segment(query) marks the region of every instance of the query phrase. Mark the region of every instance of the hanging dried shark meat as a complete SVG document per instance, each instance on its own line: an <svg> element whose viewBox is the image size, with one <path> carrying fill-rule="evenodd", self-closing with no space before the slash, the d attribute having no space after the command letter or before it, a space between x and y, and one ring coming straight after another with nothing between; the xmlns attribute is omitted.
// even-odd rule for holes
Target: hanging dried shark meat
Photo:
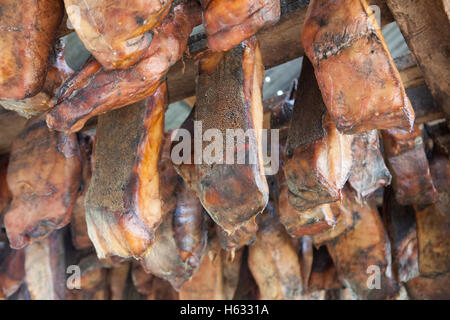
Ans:
<svg viewBox="0 0 450 320"><path fill-rule="evenodd" d="M167 107L167 85L163 83L152 97L130 106L101 116L98 120L94 160L94 169L93 174L86 197L86 219L90 238L96 249L97 254L100 259L110 256L131 257L140 258L153 242L156 229L163 220L163 211L161 197L159 167L158 167L163 140L164 114Z"/></svg>
<svg viewBox="0 0 450 320"><path fill-rule="evenodd" d="M198 270L191 279L184 283L180 290L180 300L227 300L232 299L236 290L238 284L241 262L242 250L237 251L234 258L226 251L221 249L217 238L213 238L209 251L202 260Z"/></svg>
<svg viewBox="0 0 450 320"><path fill-rule="evenodd" d="M351 209L356 221L353 228L342 234L332 241L327 242L327 248L337 269L339 277L346 287L351 290L352 294L359 299L396 299L399 291L399 285L392 277L391 257L389 240L386 234L373 199L369 198L363 205L354 200L353 205ZM356 199L356 193L346 190L348 198Z"/></svg>
<svg viewBox="0 0 450 320"><path fill-rule="evenodd" d="M151 286L151 292L146 296L146 300L179 300L179 296L178 292L174 289L173 288L168 281L161 279L157 277L153 277L152 279Z"/></svg>
<svg viewBox="0 0 450 320"><path fill-rule="evenodd" d="M249 251L248 264L254 278L259 287L260 299L296 300L301 298L302 286L301 270L297 252L293 245L289 236L286 232L281 224L277 221L273 207L269 203L268 208L265 213L261 216L260 226L255 243L249 247Z"/></svg>
<svg viewBox="0 0 450 320"><path fill-rule="evenodd" d="M80 184L81 168L80 152L76 134L66 135L61 133L48 131L43 115L29 120L20 135L13 141L7 175L7 179L13 198L9 211L5 214L4 221L11 247L16 249L23 248L31 242L45 238L54 230L61 228L70 222L73 207Z"/></svg>
<svg viewBox="0 0 450 320"><path fill-rule="evenodd" d="M128 69L124 70L106 70L101 67L100 63L94 60L89 62L71 78L65 82L57 96L56 106L47 114L47 123L49 127L59 131L72 132L79 131L88 119L100 114L135 103L154 94L157 89L163 81L168 69L181 58L186 49L189 35L194 27L200 19L199 8L195 1L181 1L171 8L171 12L158 28L154 29L154 36L150 46L140 61Z"/></svg>
<svg viewBox="0 0 450 320"><path fill-rule="evenodd" d="M257 39L253 37L226 53L218 53L208 52L203 55L199 63L199 74L197 84L197 99L194 119L201 122L203 133L213 128L215 134L214 139L223 139L215 141L214 145L204 141L202 145L203 155L201 163L195 165L197 190L201 202L212 218L226 232L231 235L264 209L268 200L268 188L264 173L264 167L262 161L262 139L261 134L263 115L261 88L264 71ZM234 144L235 138L229 139L224 137L230 136L230 130L237 134L237 145ZM232 147L224 140L229 140L233 142ZM210 146L215 146L213 151ZM208 157L208 149L211 153Z"/></svg>
<svg viewBox="0 0 450 320"><path fill-rule="evenodd" d="M149 31L159 24L168 13L172 0L131 0L127 1L113 0L64 0L69 19L77 34L85 46L102 65L107 69L126 69L138 61L149 47L152 40L152 35Z"/></svg>
<svg viewBox="0 0 450 320"><path fill-rule="evenodd" d="M52 107L52 100L61 84L75 72L66 62L66 40L63 38L57 40L54 45L50 56L48 68L43 86L39 93L31 97L23 99L4 99L0 100L0 105L6 109L15 111L24 117L29 118L40 114Z"/></svg>
<svg viewBox="0 0 450 320"><path fill-rule="evenodd" d="M51 234L48 238L33 243L25 249L25 276L30 294L32 300L65 300L66 278L66 274L64 242L64 230L57 230Z"/></svg>
<svg viewBox="0 0 450 320"><path fill-rule="evenodd" d="M49 57L58 27L63 17L63 4L58 0L25 0L21 1L9 0L1 0L0 7L1 16L0 23L0 59L2 63L0 67L0 99L23 99L36 95L42 88L46 76Z"/></svg>
<svg viewBox="0 0 450 320"><path fill-rule="evenodd" d="M71 229L72 242L75 248L79 250L86 249L92 247L92 243L89 237L87 228L85 208L85 199L92 173L92 154L93 136L88 134L79 134L79 140L82 162L82 181L80 190L74 206L72 217L70 225Z"/></svg>
<svg viewBox="0 0 450 320"><path fill-rule="evenodd" d="M433 203L438 200L438 195L430 175L429 167L424 148L421 130L416 124L413 131L409 132L401 130L382 130L383 144L388 165L393 177L392 185L396 194L397 201L402 205L413 204L424 205Z"/></svg>
<svg viewBox="0 0 450 320"><path fill-rule="evenodd" d="M133 261L132 264L131 271L131 275L132 281L137 291L141 294L145 296L147 296L151 293L152 285L152 280L154 276L146 272L145 271L141 263L137 261Z"/></svg>
<svg viewBox="0 0 450 320"><path fill-rule="evenodd" d="M246 245L250 245L255 241L256 237L256 233L258 229L258 225L255 220L255 218L252 218L240 226L233 234L229 234L225 231L218 225L216 227L216 232L218 236L222 248L228 251L233 252L240 249Z"/></svg>
<svg viewBox="0 0 450 320"><path fill-rule="evenodd" d="M418 264L417 260L418 256L416 224L413 208L408 206L402 206L397 203L393 190L390 188L385 191L383 206L383 217L385 225L391 241L391 248L393 259L393 266L397 279L402 282L406 282L414 278L419 275Z"/></svg>
<svg viewBox="0 0 450 320"><path fill-rule="evenodd" d="M109 286L110 297L108 298L111 300L124 300L126 287L129 273L130 269L130 262L125 262L120 265L116 267L111 268L108 273L108 278L107 278Z"/></svg>
<svg viewBox="0 0 450 320"><path fill-rule="evenodd" d="M351 134L374 129L382 129L397 128L409 130L414 122L414 112L405 92L399 73L393 61L372 11L365 0L311 0L302 32L302 42L306 54L313 64L323 99L332 118L336 123L338 129L344 133Z"/></svg>
<svg viewBox="0 0 450 320"><path fill-rule="evenodd" d="M291 203L301 212L321 204L335 202L341 198L341 190L348 178L353 159L351 145L354 137L340 134L326 112L314 74L312 65L308 60L304 59L287 141L286 150L286 160L284 170L289 191L296 196L290 199Z"/></svg>
<svg viewBox="0 0 450 320"><path fill-rule="evenodd" d="M24 250L14 250L9 248L7 244L5 244L5 248L0 248L0 300L8 298L12 295L17 291L24 281L25 274L24 265Z"/></svg>
<svg viewBox="0 0 450 320"><path fill-rule="evenodd" d="M439 201L432 205L423 207L418 205L413 206L416 213L419 271L421 276L430 277L435 277L444 274L450 275L450 213L449 209L450 205L450 162L446 156L435 152L430 167L433 180L439 193Z"/></svg>
<svg viewBox="0 0 450 320"><path fill-rule="evenodd" d="M177 290L196 273L204 256L207 252L207 230L204 218L203 208L194 193L188 189L184 183L180 183L176 191L177 205L171 212L168 212L163 222L159 227L155 236L155 242L152 246L146 253L142 261L143 266L146 271L154 275L170 282L173 287Z"/></svg>
<svg viewBox="0 0 450 320"><path fill-rule="evenodd" d="M280 0L201 0L203 9L203 20L207 36L208 46L215 51L227 51L253 35L260 29L278 22L280 15Z"/></svg>
<svg viewBox="0 0 450 320"><path fill-rule="evenodd" d="M2 155L4 156L0 156L0 226L2 223L2 218L3 214L8 208L10 204L12 196L7 183L7 170L9 159L9 155Z"/></svg>
<svg viewBox="0 0 450 320"><path fill-rule="evenodd" d="M354 190L363 198L368 196L374 192L378 188L389 185L391 182L391 175L385 164L383 157L379 148L379 142L377 130L372 130L355 135L354 138L352 147L354 161L348 181Z"/></svg>

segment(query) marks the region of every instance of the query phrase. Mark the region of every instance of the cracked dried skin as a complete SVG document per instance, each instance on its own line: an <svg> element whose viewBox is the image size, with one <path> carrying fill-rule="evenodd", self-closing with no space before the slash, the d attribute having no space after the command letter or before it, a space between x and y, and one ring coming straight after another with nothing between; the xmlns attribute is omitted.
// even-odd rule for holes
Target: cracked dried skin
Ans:
<svg viewBox="0 0 450 320"><path fill-rule="evenodd" d="M79 141L82 163L82 178L81 187L74 205L70 226L71 230L72 242L75 248L79 250L86 249L92 247L92 243L89 237L87 228L85 206L85 200L92 174L92 152L93 136L82 134L84 135L79 135Z"/></svg>
<svg viewBox="0 0 450 320"><path fill-rule="evenodd" d="M159 227L155 236L155 242L143 257L142 264L145 271L170 282L173 287L177 290L196 273L204 256L207 252L208 248L207 241L207 227L205 223L203 209L195 194L183 183L177 186L177 192L173 196L177 198L176 208L168 212L163 222Z"/></svg>
<svg viewBox="0 0 450 320"><path fill-rule="evenodd" d="M50 109L53 105L53 99L62 83L72 75L75 71L70 68L66 62L65 58L66 52L66 40L60 38L55 43L49 59L49 65L42 89L35 95L31 97L23 99L4 99L0 100L0 104L6 109L15 111L24 117L29 118L40 114Z"/></svg>
<svg viewBox="0 0 450 320"><path fill-rule="evenodd" d="M431 172L434 182L439 193L439 200L434 204L425 206L414 205L417 227L418 251L419 271L422 276L433 278L445 274L450 275L450 240L449 236L450 230L450 216L449 212L450 202L450 163L446 155L435 154L430 164Z"/></svg>
<svg viewBox="0 0 450 320"><path fill-rule="evenodd" d="M59 131L72 132L79 131L88 119L100 114L132 104L152 95L163 81L170 67L178 61L186 50L189 36L194 26L198 24L200 10L194 1L187 3L181 2L173 7L166 18L158 28L154 29L154 38L140 61L126 70L107 70L101 67L100 63L94 60L90 61L78 72L63 85L57 97L55 107L47 114L47 123L49 127Z"/></svg>
<svg viewBox="0 0 450 320"><path fill-rule="evenodd" d="M219 53L207 52L201 59L199 63L199 74L197 84L197 101L194 120L202 122L202 130L214 129L223 137L223 141L218 140L216 144L223 152L223 159L225 163L227 150L226 131L230 129L241 130L249 137L229 148L234 159L234 164L217 164L217 160L209 159L213 164L208 164L207 153L210 142L203 141L202 149L205 156L201 164L195 164L195 177L200 201L215 222L220 225L225 232L232 234L244 224L258 214L264 210L268 200L268 187L263 170L261 128L262 130L263 114L261 90L264 71L257 39L253 37L226 53ZM245 155L246 160L244 164L238 164L239 154Z"/></svg>
<svg viewBox="0 0 450 320"><path fill-rule="evenodd" d="M259 229L256 240L249 248L248 264L252 274L259 288L260 295L259 299L290 300L297 300L301 298L302 285L301 268L297 252L289 236L283 227L276 218L274 212L269 211L260 217Z"/></svg>
<svg viewBox="0 0 450 320"><path fill-rule="evenodd" d="M159 170L159 161L163 142L164 120L164 113L167 107L167 89L165 81L151 97L122 109L111 112L100 117L98 121L94 159L94 170L86 197L86 218L89 236L95 247L97 254L100 259L110 256L129 257L140 258L154 241L154 234L164 217L161 181L161 176Z"/></svg>
<svg viewBox="0 0 450 320"><path fill-rule="evenodd" d="M29 292L32 300L65 300L66 283L65 279L66 269L65 263L64 234L63 230L57 230L47 238L33 243L25 249L25 277Z"/></svg>
<svg viewBox="0 0 450 320"><path fill-rule="evenodd" d="M337 269L339 277L343 284L359 299L367 299L371 300L386 299L393 299L397 297L399 289L399 284L393 279L392 275L390 243L379 215L373 198L367 199L367 203L360 204L357 200L357 195L353 192L348 194L349 199L351 196L352 206L350 209L355 219L354 227L326 244L329 252ZM373 272L368 274L369 266L375 266L379 268L379 279L380 289L374 290L368 287L368 283L369 277Z"/></svg>
<svg viewBox="0 0 450 320"><path fill-rule="evenodd" d="M5 213L4 221L11 247L18 249L23 248L33 241L42 239L48 236L53 230L61 228L70 222L73 208L80 185L81 175L81 162L78 142L75 134L67 135L57 132L53 132L48 129L43 116L39 116L29 120L20 135L13 141L7 175L7 181L13 197L9 211Z"/></svg>
<svg viewBox="0 0 450 320"><path fill-rule="evenodd" d="M249 245L255 241L258 228L255 217L254 217L244 223L237 229L231 234L229 234L217 225L216 230L217 235L222 248L233 253L246 245Z"/></svg>
<svg viewBox="0 0 450 320"><path fill-rule="evenodd" d="M353 134L374 129L384 129L397 128L405 130L410 130L414 122L414 112L405 92L399 73L396 68L377 23L366 1L362 0L312 0L309 6L302 33L302 42L306 54L314 66L315 72L324 101L331 116L340 131L349 134Z"/></svg>
<svg viewBox="0 0 450 320"><path fill-rule="evenodd" d="M103 66L106 70L113 69L125 69L138 62L150 45L153 36L148 31L158 26L169 11L172 0L129 0L125 1L119 0L64 0L70 22L86 48Z"/></svg>
<svg viewBox="0 0 450 320"><path fill-rule="evenodd" d="M227 51L252 36L260 29L271 25L279 21L280 13L280 0L202 0L203 12L203 20L207 36L208 47L215 51Z"/></svg>
<svg viewBox="0 0 450 320"><path fill-rule="evenodd" d="M0 6L0 99L24 99L35 95L42 89L46 76L49 58L58 27L62 21L63 13L63 4L58 0L44 0L40 1L30 0L19 1L11 0L1 0Z"/></svg>
<svg viewBox="0 0 450 320"><path fill-rule="evenodd" d="M285 194L290 193L289 197L290 203L302 212L322 204L334 202L341 198L340 192L348 178L353 159L351 147L353 137L341 134L327 113L314 73L313 67L309 60L304 59L298 87L286 146L284 171L289 192L285 191Z"/></svg>
<svg viewBox="0 0 450 320"><path fill-rule="evenodd" d="M231 300L235 294L238 284L242 259L242 250L236 251L234 258L226 251L221 248L217 238L213 238L209 250L202 260L199 268L192 278L183 285L179 290L180 300Z"/></svg>
<svg viewBox="0 0 450 320"><path fill-rule="evenodd" d="M12 295L17 291L24 281L25 276L24 263L24 250L13 250L7 247L0 252L0 300L8 298Z"/></svg>
<svg viewBox="0 0 450 320"><path fill-rule="evenodd" d="M433 203L438 200L438 194L434 186L430 173L428 161L425 153L421 131L416 124L413 131L409 132L401 130L382 130L383 144L388 166L393 177L392 184L399 204L406 205L410 204L425 205Z"/></svg>
<svg viewBox="0 0 450 320"><path fill-rule="evenodd" d="M387 168L380 150L378 134L376 130L355 134L352 146L353 156L353 164L348 181L354 190L362 197L370 196L378 188L389 185L391 182L392 176Z"/></svg>

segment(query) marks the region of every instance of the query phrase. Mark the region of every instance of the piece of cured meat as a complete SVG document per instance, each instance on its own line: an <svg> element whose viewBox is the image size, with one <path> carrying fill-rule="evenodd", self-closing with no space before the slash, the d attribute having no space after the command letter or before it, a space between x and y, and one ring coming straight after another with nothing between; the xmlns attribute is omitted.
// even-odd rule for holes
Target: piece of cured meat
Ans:
<svg viewBox="0 0 450 320"><path fill-rule="evenodd" d="M164 81L153 96L133 105L111 112L100 117L98 121L94 154L94 170L86 197L86 218L89 236L95 247L97 254L100 259L110 256L131 257L140 258L153 242L156 230L164 218L163 204L161 197L159 162L163 141L164 119L164 113L167 107L167 89Z"/></svg>
<svg viewBox="0 0 450 320"><path fill-rule="evenodd" d="M59 131L72 132L79 131L84 125L87 120L97 115L132 104L152 95L165 80L165 76L169 68L181 58L187 47L188 38L194 26L198 24L199 16L199 8L195 1L179 1L171 10L167 17L158 28L154 29L154 36L150 46L140 61L128 69L124 70L105 70L97 60L88 61L85 66L63 84L56 98L56 106L47 114L47 123L49 127Z"/></svg>
<svg viewBox="0 0 450 320"><path fill-rule="evenodd" d="M392 183L398 203L404 205L413 204L424 205L433 203L438 200L438 194L434 186L430 173L428 161L425 153L421 130L416 124L413 131L409 132L401 130L382 130L383 143L387 164L393 177Z"/></svg>
<svg viewBox="0 0 450 320"><path fill-rule="evenodd" d="M208 45L212 50L219 51L227 51L253 35L260 29L278 22L280 15L280 0L201 0L203 11L203 21L207 36Z"/></svg>
<svg viewBox="0 0 450 320"><path fill-rule="evenodd" d="M410 130L414 122L414 112L405 92L399 73L389 52L381 32L371 9L365 0L311 0L302 32L302 42L306 54L313 64L323 99L328 110L338 129L343 132L352 134L373 129L386 129L395 128Z"/></svg>
<svg viewBox="0 0 450 320"><path fill-rule="evenodd" d="M42 88L46 76L49 58L58 27L62 21L63 13L63 3L59 0L25 0L21 1L9 0L1 0L0 5L1 18L0 23L0 72L0 99L23 99L36 95Z"/></svg>
<svg viewBox="0 0 450 320"><path fill-rule="evenodd" d="M201 142L203 156L200 160L195 153L195 177L199 199L212 218L227 234L232 234L256 215L262 212L268 202L268 187L264 172L262 153L262 130L263 114L261 88L264 71L257 39L253 37L227 52L207 52L201 58L199 64L199 74L197 82L197 99L194 120L201 124L201 128L197 128L201 134L211 134L210 141L214 139L214 143L206 141Z"/></svg>
<svg viewBox="0 0 450 320"><path fill-rule="evenodd" d="M64 0L69 20L86 48L102 64L105 69L126 69L138 61L150 45L152 41L152 35L149 31L159 24L168 13L172 0Z"/></svg>
<svg viewBox="0 0 450 320"><path fill-rule="evenodd" d="M75 134L66 135L62 133L51 131L47 128L44 117L40 116L29 119L24 129L13 142L7 174L8 185L13 195L13 199L9 211L5 214L4 221L11 247L16 249L23 248L31 242L45 238L54 230L61 228L70 222L72 211L80 185L81 175L81 161L78 141Z"/></svg>

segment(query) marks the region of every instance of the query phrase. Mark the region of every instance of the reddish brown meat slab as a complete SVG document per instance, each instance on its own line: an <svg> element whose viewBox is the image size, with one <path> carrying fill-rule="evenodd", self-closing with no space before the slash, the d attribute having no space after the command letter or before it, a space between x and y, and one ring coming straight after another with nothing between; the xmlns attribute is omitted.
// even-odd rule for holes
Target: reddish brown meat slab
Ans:
<svg viewBox="0 0 450 320"><path fill-rule="evenodd" d="M9 211L5 214L4 221L11 247L19 249L24 247L33 241L42 239L48 236L53 230L61 228L70 222L73 207L80 184L81 176L81 162L78 142L75 134L67 135L49 130L46 126L44 116L39 116L29 120L20 135L13 141L7 175L7 179L13 198Z"/></svg>
<svg viewBox="0 0 450 320"><path fill-rule="evenodd" d="M271 25L279 21L280 13L280 0L201 0L203 11L203 21L207 36L208 45L212 50L219 51L227 51L253 35L260 29Z"/></svg>
<svg viewBox="0 0 450 320"><path fill-rule="evenodd" d="M286 148L286 159L284 169L287 185L291 194L296 197L289 197L290 203L302 212L321 204L334 202L341 198L341 190L348 178L353 159L351 147L353 137L339 133L326 111L314 74L313 67L308 60L304 59L295 101L293 113L289 129Z"/></svg>
<svg viewBox="0 0 450 320"><path fill-rule="evenodd" d="M0 99L0 105L6 109L15 111L22 116L28 118L38 115L49 109L54 105L52 100L61 84L73 74L74 70L70 68L65 59L66 57L66 39L62 38L57 40L54 45L49 59L48 68L42 89L35 95L31 97L23 99Z"/></svg>
<svg viewBox="0 0 450 320"><path fill-rule="evenodd" d="M276 218L274 210L269 202L268 208L264 214L260 217L260 228L258 232L256 241L249 247L249 252L248 263L252 274L259 288L260 295L259 299L294 300L301 299L302 285L301 269L297 252L291 241L289 236L281 224Z"/></svg>
<svg viewBox="0 0 450 320"><path fill-rule="evenodd" d="M203 209L195 193L188 189L186 185L181 182L176 190L177 206L168 213L156 232L154 244L152 246L143 257L142 264L146 271L158 277L170 282L173 287L177 290L196 273L204 256L208 251L207 240L208 232Z"/></svg>
<svg viewBox="0 0 450 320"><path fill-rule="evenodd" d="M221 248L217 238L213 238L208 252L204 257L196 274L181 287L179 292L180 300L231 300L233 297L238 285L239 276L241 264L242 250L237 251L233 259L229 253Z"/></svg>
<svg viewBox="0 0 450 320"><path fill-rule="evenodd" d="M375 204L373 198L369 198L366 202L361 204L354 200L351 210L355 220L354 227L326 244L329 252L337 269L339 278L357 299L393 299L397 298L399 291L399 285L394 279L392 275L390 243L379 215ZM356 199L357 194L353 192L347 196Z"/></svg>
<svg viewBox="0 0 450 320"><path fill-rule="evenodd" d="M262 79L264 72L257 38L253 37L227 52L221 53L206 52L199 61L199 75L197 81L197 97L194 120L201 121L201 134L208 133L209 129L213 129L215 134L223 139L215 142L213 149L210 142L206 141L201 142L203 158L195 157L195 177L199 199L214 221L226 232L231 235L264 209L268 200L268 188L265 176L262 155L262 136L261 132L263 119L262 96ZM237 138L233 138L233 145L227 144L227 131L230 138L230 130L234 130Z"/></svg>
<svg viewBox="0 0 450 320"><path fill-rule="evenodd" d="M72 132L79 131L88 119L100 114L135 103L154 94L157 89L163 81L168 69L181 58L186 49L189 35L199 19L199 8L194 1L188 2L182 1L172 7L171 11L159 27L154 30L154 36L150 45L140 61L128 69L124 70L105 70L100 63L94 60L90 61L78 72L65 82L57 96L56 105L47 115L47 123L49 127L59 131Z"/></svg>
<svg viewBox="0 0 450 320"><path fill-rule="evenodd" d="M125 1L117 0L64 0L69 19L77 34L85 46L102 65L106 69L126 69L139 60L151 44L152 36L149 31L162 22L169 10L172 0L129 0Z"/></svg>
<svg viewBox="0 0 450 320"><path fill-rule="evenodd" d="M42 89L46 76L49 58L58 27L62 20L63 14L63 3L59 0L25 0L21 1L9 0L1 0L0 5L1 16L0 24L0 99L24 99L35 95Z"/></svg>
<svg viewBox="0 0 450 320"><path fill-rule="evenodd" d="M418 252L419 272L421 276L434 278L445 274L450 275L450 213L449 209L450 205L450 162L447 156L434 152L433 158L430 164L430 167L433 180L439 193L439 201L432 205L424 206L414 205L416 216L417 232ZM448 292L450 298L450 288Z"/></svg>
<svg viewBox="0 0 450 320"><path fill-rule="evenodd" d="M152 97L130 106L101 116L98 121L94 159L94 170L86 197L86 219L90 238L100 259L110 256L131 257L140 258L153 242L155 231L164 218L163 203L161 197L159 162L163 142L164 114L167 107L167 85L163 83Z"/></svg>
<svg viewBox="0 0 450 320"><path fill-rule="evenodd" d="M413 131L409 132L401 130L386 130L382 131L383 143L388 166L393 177L392 183L398 203L404 205L413 204L424 205L433 203L438 200L438 194L434 186L430 173L429 165L425 154L421 130L416 124Z"/></svg>
<svg viewBox="0 0 450 320"><path fill-rule="evenodd" d="M392 176L387 168L380 150L378 134L377 130L371 130L355 135L352 146L353 156L353 164L348 181L354 190L363 198L368 196L374 192L378 188L389 185L391 182Z"/></svg>
<svg viewBox="0 0 450 320"><path fill-rule="evenodd" d="M125 293L129 273L130 271L130 262L125 262L120 265L116 267L111 268L108 273L108 277L107 279L109 284L110 300L124 300L126 292Z"/></svg>
<svg viewBox="0 0 450 320"><path fill-rule="evenodd" d="M306 54L314 66L317 80L326 106L338 129L345 133L352 134L368 130L397 128L406 130L410 130L414 122L414 112L405 92L399 73L393 61L372 11L365 0L311 0L302 32L302 42Z"/></svg>

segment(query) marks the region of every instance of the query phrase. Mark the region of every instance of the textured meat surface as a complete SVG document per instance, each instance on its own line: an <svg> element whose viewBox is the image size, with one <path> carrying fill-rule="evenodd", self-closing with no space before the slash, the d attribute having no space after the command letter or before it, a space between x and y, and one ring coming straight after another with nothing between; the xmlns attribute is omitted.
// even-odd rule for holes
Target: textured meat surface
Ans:
<svg viewBox="0 0 450 320"><path fill-rule="evenodd" d="M217 238L212 238L209 250L202 260L199 268L195 275L182 286L179 292L180 296L180 300L227 300L232 299L237 288L239 277L241 262L242 252L238 250L233 260L231 255L221 248Z"/></svg>
<svg viewBox="0 0 450 320"><path fill-rule="evenodd" d="M417 229L419 271L422 276L431 277L437 277L441 274L450 274L450 213L449 209L450 203L450 163L448 159L445 155L435 154L430 165L433 180L439 193L439 201L434 204L423 207L415 205Z"/></svg>
<svg viewBox="0 0 450 320"><path fill-rule="evenodd" d="M256 238L256 233L258 229L258 225L255 218L252 218L244 223L237 229L232 234L228 234L228 233L218 226L216 228L217 234L221 245L223 249L233 252L241 248L254 242Z"/></svg>
<svg viewBox="0 0 450 320"><path fill-rule="evenodd" d="M300 299L302 290L302 281L300 264L296 249L293 245L289 236L280 223L276 219L275 213L272 209L266 211L261 217L260 226L255 243L249 247L249 253L248 262L250 270L258 285L261 299L292 300L296 300ZM271 206L269 202L268 208Z"/></svg>
<svg viewBox="0 0 450 320"><path fill-rule="evenodd" d="M380 150L378 134L376 130L355 134L352 146L353 156L353 164L348 181L352 187L361 197L365 197L373 193L377 189L390 184L392 176L387 168Z"/></svg>
<svg viewBox="0 0 450 320"><path fill-rule="evenodd" d="M280 15L280 0L202 0L203 12L203 20L207 36L208 45L212 50L219 51L227 51L253 35L260 29L278 22Z"/></svg>
<svg viewBox="0 0 450 320"><path fill-rule="evenodd" d="M127 283L128 276L130 271L130 262L124 262L118 266L110 269L108 275L108 279L110 296L109 299L112 300L124 300L125 296L125 291Z"/></svg>
<svg viewBox="0 0 450 320"><path fill-rule="evenodd" d="M186 49L188 38L193 28L199 20L198 7L194 1L188 3L182 2L173 7L167 17L159 27L154 30L154 36L151 44L140 61L128 69L124 70L107 70L101 67L100 63L94 60L89 62L71 78L66 81L58 94L56 105L47 115L47 123L49 127L59 131L74 132L80 130L88 119L105 112L132 104L152 95L158 88L169 68L181 58Z"/></svg>
<svg viewBox="0 0 450 320"><path fill-rule="evenodd" d="M49 57L57 29L63 17L63 3L59 0L42 0L38 1L32 0L17 1L13 0L1 0L0 6L0 99L21 99L30 97L36 94L42 89L47 71Z"/></svg>
<svg viewBox="0 0 450 320"><path fill-rule="evenodd" d="M64 0L70 22L85 46L102 65L107 69L125 69L137 62L149 46L152 40L152 34L148 32L161 22L169 10L172 0L128 0L124 1L118 0Z"/></svg>
<svg viewBox="0 0 450 320"><path fill-rule="evenodd" d="M25 249L25 276L30 294L32 300L65 300L66 283L65 279L66 273L64 243L64 234L63 230L57 230L47 238L33 243Z"/></svg>
<svg viewBox="0 0 450 320"><path fill-rule="evenodd" d="M290 192L293 196L289 197L290 201L298 210L303 211L325 203L329 203L339 200L341 196L340 192L348 177L353 160L351 146L353 137L339 133L326 111L316 80L312 66L308 59L304 59L298 87L286 145L286 159L284 169L287 184Z"/></svg>
<svg viewBox="0 0 450 320"><path fill-rule="evenodd" d="M15 111L24 117L29 118L40 114L49 109L53 106L53 97L55 96L60 85L74 73L74 71L66 62L66 43L67 39L61 38L54 43L52 52L51 52L48 64L49 64L42 89L35 95L31 97L23 99L1 99L0 104L6 109Z"/></svg>
<svg viewBox="0 0 450 320"><path fill-rule="evenodd" d="M89 236L94 245L99 258L116 255L122 257L141 257L152 243L156 229L163 220L163 205L161 197L159 166L160 155L163 142L164 113L167 107L167 93L166 84L162 83L153 96L131 106L106 114L99 118L96 140L94 159L94 169L93 174L86 197L86 214Z"/></svg>
<svg viewBox="0 0 450 320"><path fill-rule="evenodd" d="M13 198L9 211L5 214L4 221L11 247L16 248L21 248L36 240L42 239L49 235L53 230L61 228L70 222L73 207L80 184L81 176L81 163L79 147L76 135L67 135L49 130L46 125L44 117L40 116L29 120L20 135L13 141L7 175L7 179Z"/></svg>
<svg viewBox="0 0 450 320"><path fill-rule="evenodd" d="M207 227L205 223L203 209L197 198L193 192L187 188L185 184L181 184L177 190L177 207L168 212L163 222L159 227L156 233L154 243L144 256L142 262L144 269L148 272L158 277L169 281L173 287L177 290L197 272L201 262L208 249L207 242Z"/></svg>
<svg viewBox="0 0 450 320"><path fill-rule="evenodd" d="M406 94L398 72L392 59L380 30L370 8L365 0L312 0L309 6L302 33L302 42L306 54L314 66L317 79L327 109L340 131L353 134L367 130L397 128L409 130L414 122L414 112Z"/></svg>
<svg viewBox="0 0 450 320"><path fill-rule="evenodd" d="M353 202L352 211L356 221L353 228L342 234L334 240L327 243L327 248L337 269L339 277L343 283L352 293L357 299L393 299L397 297L399 286L392 276L390 245L388 238L373 199L368 199L367 203L360 204L356 201ZM378 270L377 274L379 289L375 290L371 286L377 286L377 281L369 277L374 274L374 270ZM347 195L356 199L356 193Z"/></svg>
<svg viewBox="0 0 450 320"><path fill-rule="evenodd" d="M199 74L197 84L197 101L194 120L201 121L203 133L210 129L215 129L216 134L224 138L215 142L217 146L213 153L209 142L203 141L202 148L204 153L200 164L195 165L196 178L198 194L203 206L208 212L214 221L222 227L227 233L232 234L244 224L264 209L268 200L268 188L263 170L262 157L261 134L263 115L261 90L263 73L263 68L258 41L253 37L226 53L206 53L199 62ZM238 143L226 144L227 130L240 130L242 139L237 138ZM245 131L247 137L243 137Z"/></svg>
<svg viewBox="0 0 450 320"><path fill-rule="evenodd" d="M416 124L413 131L409 132L401 130L382 130L383 144L388 165L393 178L392 183L398 203L404 205L413 204L424 205L433 203L438 200L438 194L434 186L430 173L428 161L425 152L421 131Z"/></svg>
<svg viewBox="0 0 450 320"><path fill-rule="evenodd" d="M70 226L71 230L72 242L75 248L79 250L90 248L92 244L88 234L86 219L85 204L86 195L92 175L92 156L93 136L86 134L79 134L79 141L82 163L82 178L81 185L73 210Z"/></svg>

